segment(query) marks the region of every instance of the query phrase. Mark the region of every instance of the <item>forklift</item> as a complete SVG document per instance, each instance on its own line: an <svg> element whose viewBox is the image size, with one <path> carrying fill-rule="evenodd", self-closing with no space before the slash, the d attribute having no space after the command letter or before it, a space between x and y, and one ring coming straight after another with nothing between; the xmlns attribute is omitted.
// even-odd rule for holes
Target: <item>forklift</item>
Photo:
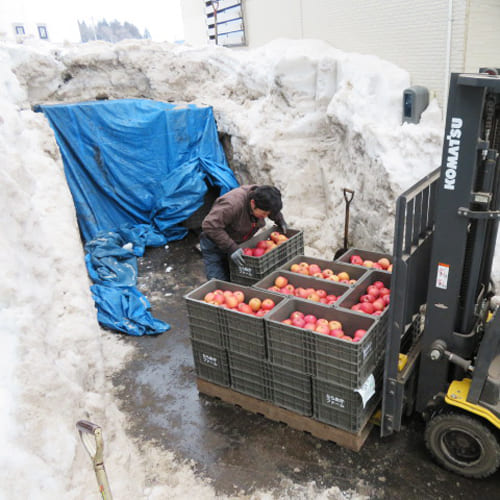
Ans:
<svg viewBox="0 0 500 500"><path fill-rule="evenodd" d="M387 332L380 428L382 438L401 429L402 418L417 411L426 421L425 443L434 459L445 468L468 478L484 478L496 473L500 463L500 302L490 278L495 250L500 211L500 78L498 69L483 68L476 74L451 74L441 166L405 192L397 199L391 286L391 302Z"/></svg>

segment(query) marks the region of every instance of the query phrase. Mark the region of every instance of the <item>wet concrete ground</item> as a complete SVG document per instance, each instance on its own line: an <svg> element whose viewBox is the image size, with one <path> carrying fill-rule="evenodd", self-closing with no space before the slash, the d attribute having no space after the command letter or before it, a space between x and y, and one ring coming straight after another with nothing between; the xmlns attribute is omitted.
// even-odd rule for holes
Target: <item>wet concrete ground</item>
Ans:
<svg viewBox="0 0 500 500"><path fill-rule="evenodd" d="M417 415L405 421L403 431L388 438L380 438L378 427L374 428L361 450L357 453L290 428L284 424L276 423L237 407L198 393L190 342L186 308L183 296L206 281L200 254L193 248L198 239L191 233L184 240L170 243L167 248L148 249L144 257L139 259L139 288L151 302L153 315L169 323L172 330L157 336L123 337L124 341L136 345L136 355L113 380L119 392L122 409L133 422L131 432L145 442L151 441L175 452L180 460L193 460L200 475L210 478L217 493L229 495L266 489L283 489L282 480L304 485L313 480L321 487L337 486L344 491L351 489L375 499L469 499L474 497L486 500L500 498L500 472L485 480L469 480L445 471L432 462L423 442L423 423Z"/></svg>

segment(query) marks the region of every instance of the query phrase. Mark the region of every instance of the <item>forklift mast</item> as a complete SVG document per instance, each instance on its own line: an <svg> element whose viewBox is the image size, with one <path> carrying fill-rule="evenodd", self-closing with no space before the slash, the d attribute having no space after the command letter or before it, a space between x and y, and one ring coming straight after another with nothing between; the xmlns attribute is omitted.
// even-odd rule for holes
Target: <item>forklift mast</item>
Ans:
<svg viewBox="0 0 500 500"><path fill-rule="evenodd" d="M444 359L432 359L429 354L437 342L448 351L470 361L477 353L481 341L487 308L487 300L492 292L490 280L500 213L500 182L499 165L500 135L500 76L486 73L470 74L453 73L451 77L441 166L400 196L397 200L391 285L391 303L386 345L381 431L382 437L399 430L404 409L409 414L416 410L423 413L440 394L446 394L449 384L464 373L464 369ZM398 370L399 353L406 353L408 361L404 369Z"/></svg>

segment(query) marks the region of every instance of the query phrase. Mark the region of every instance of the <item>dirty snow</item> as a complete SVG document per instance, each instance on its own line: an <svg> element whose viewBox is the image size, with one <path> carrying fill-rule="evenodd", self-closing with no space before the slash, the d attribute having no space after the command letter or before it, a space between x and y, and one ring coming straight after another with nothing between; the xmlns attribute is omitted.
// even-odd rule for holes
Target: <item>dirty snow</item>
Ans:
<svg viewBox="0 0 500 500"><path fill-rule="evenodd" d="M284 214L291 227L304 229L307 255L329 258L342 243L344 214L342 187L352 188L356 192L351 208L350 244L367 249L391 251L394 207L397 195L439 164L443 125L439 105L433 100L419 125L401 124L401 91L411 84L407 72L377 57L344 53L320 41L277 40L259 49L233 51L219 47L199 48L132 40L114 45L101 42L60 46L46 44L0 45L0 155L3 173L0 182L0 218L2 230L0 302L1 348L0 355L0 447L0 498L74 499L99 498L91 464L78 439L74 422L86 417L104 428L109 478L115 498L216 498L211 485L193 474L190 463L178 463L173 456L150 447L144 450L126 434L127 423L114 400L110 376L132 354L119 337L98 328L74 212L55 139L43 115L32 112L30 106L39 103L74 102L98 98L148 98L179 103L199 103L213 106L219 129L224 136L230 162L240 182L275 183L284 194ZM287 483L282 489L282 498L364 498L361 492L342 492L336 488L319 491L313 483L305 487ZM270 492L259 492L251 498L278 498Z"/></svg>

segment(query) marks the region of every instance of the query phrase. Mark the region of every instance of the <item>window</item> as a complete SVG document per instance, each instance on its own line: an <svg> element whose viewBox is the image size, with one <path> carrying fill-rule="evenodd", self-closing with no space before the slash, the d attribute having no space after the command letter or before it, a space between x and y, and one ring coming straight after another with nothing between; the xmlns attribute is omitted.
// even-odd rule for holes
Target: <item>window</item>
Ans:
<svg viewBox="0 0 500 500"><path fill-rule="evenodd" d="M45 25L38 25L38 30L39 38L43 40L48 40L48 36L47 29Z"/></svg>
<svg viewBox="0 0 500 500"><path fill-rule="evenodd" d="M23 25L21 24L18 24L14 25L15 34L18 35L25 35L25 29Z"/></svg>
<svg viewBox="0 0 500 500"><path fill-rule="evenodd" d="M246 45L245 34L243 19L243 13L242 0L220 0L216 1L210 0L205 0L205 13L207 22L209 42L216 44L227 46L241 46Z"/></svg>

